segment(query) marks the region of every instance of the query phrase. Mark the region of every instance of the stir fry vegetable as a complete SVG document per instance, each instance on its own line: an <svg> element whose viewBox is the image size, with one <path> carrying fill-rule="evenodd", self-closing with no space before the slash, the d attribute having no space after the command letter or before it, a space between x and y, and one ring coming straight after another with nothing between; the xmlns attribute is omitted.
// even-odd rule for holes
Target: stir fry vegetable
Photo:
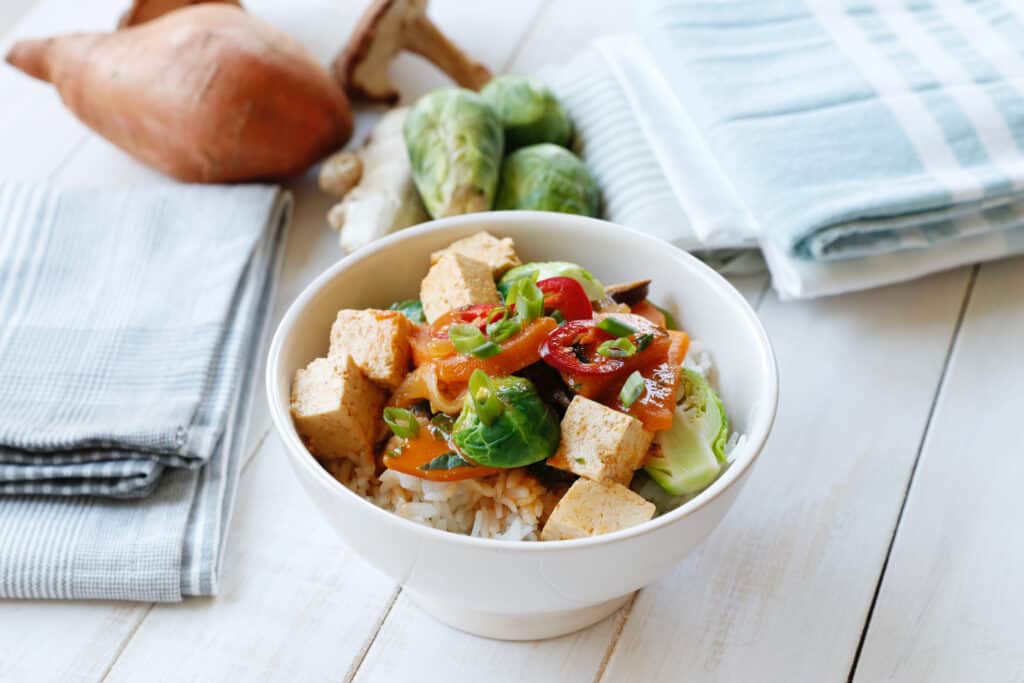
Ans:
<svg viewBox="0 0 1024 683"><path fill-rule="evenodd" d="M518 280L536 275L537 282L558 277L566 277L576 280L582 287L591 301L596 301L604 298L605 294L604 288L600 281L584 268L574 263L558 261L549 262L530 262L513 268L507 271L497 284L498 290L506 298L510 289Z"/></svg>
<svg viewBox="0 0 1024 683"><path fill-rule="evenodd" d="M536 79L521 76L508 75L495 78L481 90L481 95L496 112L504 128L507 150L513 150L523 146L546 142L566 147L570 139L572 128L569 116L548 87Z"/></svg>
<svg viewBox="0 0 1024 683"><path fill-rule="evenodd" d="M533 210L550 211L598 217L600 208L600 195L596 182L580 159L564 148L553 144L544 143L524 147L506 157L501 167L501 181L496 206L503 210Z"/></svg>
<svg viewBox="0 0 1024 683"><path fill-rule="evenodd" d="M519 377L489 377L481 370L476 370L470 380L470 386L463 410L455 424L452 438L461 453L481 465L503 468L522 467L545 459L554 454L559 442L559 425L551 411L540 398L530 381Z"/></svg>
<svg viewBox="0 0 1024 683"><path fill-rule="evenodd" d="M702 490L715 480L726 461L724 450L729 432L728 421L720 399L703 376L689 369L684 369L681 390L682 399L678 406L671 426L657 437L658 450L645 467L647 474L666 491L674 495L691 494Z"/></svg>

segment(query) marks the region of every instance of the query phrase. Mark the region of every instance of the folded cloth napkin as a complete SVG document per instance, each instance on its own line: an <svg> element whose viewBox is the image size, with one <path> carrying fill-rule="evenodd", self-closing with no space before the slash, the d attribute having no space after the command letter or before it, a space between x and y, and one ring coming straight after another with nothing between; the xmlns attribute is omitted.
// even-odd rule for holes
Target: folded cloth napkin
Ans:
<svg viewBox="0 0 1024 683"><path fill-rule="evenodd" d="M658 208L657 219L672 222L673 237L704 245L736 245L755 237L764 251L776 287L783 297L807 297L875 286L970 262L1024 252L1024 14L1019 4L1004 1L923 3L816 0L699 3L680 0L655 0L644 4L638 34L599 41L590 54L590 82L610 78L626 94L617 105L579 120L585 155L615 156L627 179L608 179L609 170L597 168L614 215L619 205L641 203L621 186ZM585 66L571 65L553 76L576 114L572 93ZM640 131L643 145L611 133L612 129Z"/></svg>
<svg viewBox="0 0 1024 683"><path fill-rule="evenodd" d="M244 446L252 373L251 362L263 329L291 200L277 188L260 186L214 187L187 186L62 189L39 185L0 183L0 400L0 495L0 573L0 597L101 598L168 601L215 592L220 553Z"/></svg>

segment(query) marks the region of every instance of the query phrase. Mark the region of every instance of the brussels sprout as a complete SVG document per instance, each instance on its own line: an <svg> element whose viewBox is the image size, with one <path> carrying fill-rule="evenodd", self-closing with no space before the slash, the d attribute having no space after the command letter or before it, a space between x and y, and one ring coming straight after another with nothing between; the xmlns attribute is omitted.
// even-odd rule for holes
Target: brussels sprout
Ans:
<svg viewBox="0 0 1024 683"><path fill-rule="evenodd" d="M503 131L496 114L477 93L460 89L445 89L432 92L420 98L408 114L404 126L404 135L415 184L426 209L433 218L490 210L494 201L503 149Z"/></svg>
<svg viewBox="0 0 1024 683"><path fill-rule="evenodd" d="M502 165L501 180L497 203L497 209L542 210L592 216L598 216L600 196L596 183L580 159L564 148L548 143L543 143L522 148L507 157Z"/></svg>
<svg viewBox="0 0 1024 683"><path fill-rule="evenodd" d="M548 87L538 80L521 76L509 75L496 78L481 90L480 94L495 111L504 128L506 150L510 151L528 145L546 142L566 147L570 141L572 125L568 114Z"/></svg>
<svg viewBox="0 0 1024 683"><path fill-rule="evenodd" d="M473 372L462 412L454 424L452 438L461 453L478 464L491 467L512 468L524 466L544 460L554 454L558 447L560 438L560 426L554 415L540 398L529 380L515 376L490 378L480 370Z"/></svg>
<svg viewBox="0 0 1024 683"><path fill-rule="evenodd" d="M503 298L507 297L513 285L519 280L536 275L537 281L553 277L569 277L576 280L582 285L588 296L593 301L604 299L605 291L601 282L581 266L573 263L556 261L554 262L532 262L517 266L507 271L498 283L498 288Z"/></svg>
<svg viewBox="0 0 1024 683"><path fill-rule="evenodd" d="M720 399L701 374L684 367L680 387L682 400L675 410L672 426L657 436L656 443L659 447L656 455L650 459L645 469L648 475L667 492L674 495L695 494L707 487L717 478L726 461L724 449L729 433L728 420Z"/></svg>

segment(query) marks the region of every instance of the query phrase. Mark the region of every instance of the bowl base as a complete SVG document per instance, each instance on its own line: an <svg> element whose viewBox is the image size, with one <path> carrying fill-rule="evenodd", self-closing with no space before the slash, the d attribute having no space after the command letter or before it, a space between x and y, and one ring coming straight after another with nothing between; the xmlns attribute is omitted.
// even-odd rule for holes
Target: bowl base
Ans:
<svg viewBox="0 0 1024 683"><path fill-rule="evenodd" d="M410 599L427 613L447 625L471 634L494 639L519 641L547 639L575 632L605 619L627 603L632 593L595 605L569 610L525 615L517 614L484 612L462 607L449 602L432 600L408 591Z"/></svg>

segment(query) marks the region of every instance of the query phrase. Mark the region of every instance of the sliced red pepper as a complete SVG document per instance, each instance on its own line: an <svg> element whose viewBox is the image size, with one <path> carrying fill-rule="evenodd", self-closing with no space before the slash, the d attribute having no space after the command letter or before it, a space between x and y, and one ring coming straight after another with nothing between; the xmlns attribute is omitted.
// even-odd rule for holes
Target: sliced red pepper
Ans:
<svg viewBox="0 0 1024 683"><path fill-rule="evenodd" d="M553 277L541 280L536 283L537 287L544 293L545 308L547 312L559 311L565 321L589 319L593 316L593 308L589 298L584 288L577 280L567 277Z"/></svg>

